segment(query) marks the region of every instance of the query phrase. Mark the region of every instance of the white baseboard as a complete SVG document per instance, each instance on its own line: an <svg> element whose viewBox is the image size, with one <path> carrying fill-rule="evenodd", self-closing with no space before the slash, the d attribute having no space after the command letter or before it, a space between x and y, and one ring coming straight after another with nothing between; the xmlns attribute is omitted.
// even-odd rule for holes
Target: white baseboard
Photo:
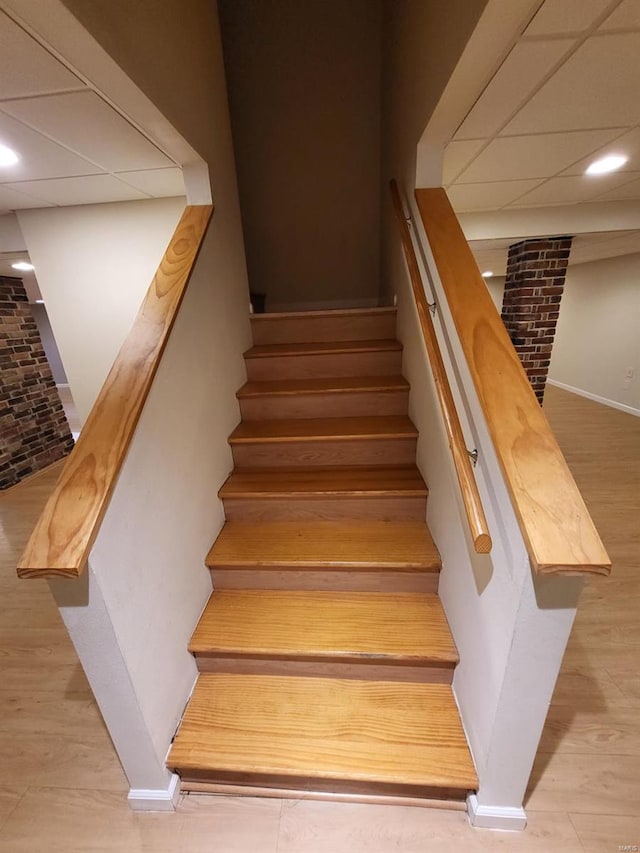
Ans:
<svg viewBox="0 0 640 853"><path fill-rule="evenodd" d="M547 379L547 383L554 386L604 405L614 408L640 418L640 410L592 393L552 379Z"/></svg>
<svg viewBox="0 0 640 853"><path fill-rule="evenodd" d="M132 811L174 811L177 805L180 793L180 777L176 774L172 774L169 784L168 789L130 789L127 800Z"/></svg>
<svg viewBox="0 0 640 853"><path fill-rule="evenodd" d="M467 811L470 824L475 827L499 830L521 831L525 829L527 821L526 813L522 807L480 806L474 793L467 796Z"/></svg>
<svg viewBox="0 0 640 853"><path fill-rule="evenodd" d="M368 308L380 307L378 298L367 298L348 300L335 300L311 302L279 303L267 303L268 313L281 313L305 311L338 310Z"/></svg>

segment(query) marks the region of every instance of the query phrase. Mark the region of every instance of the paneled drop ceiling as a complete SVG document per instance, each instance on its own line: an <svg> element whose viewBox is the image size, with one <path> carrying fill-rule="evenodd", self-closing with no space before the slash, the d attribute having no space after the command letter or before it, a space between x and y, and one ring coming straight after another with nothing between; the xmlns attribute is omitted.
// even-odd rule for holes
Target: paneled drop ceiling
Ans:
<svg viewBox="0 0 640 853"><path fill-rule="evenodd" d="M610 232L591 232L575 236L572 243L570 258L570 264L580 264L613 257L640 252L640 232L633 230ZM480 271L490 271L497 276L505 274L509 246L519 240L512 238L504 239L469 241Z"/></svg>
<svg viewBox="0 0 640 853"><path fill-rule="evenodd" d="M457 213L580 205L623 200L640 201L640 0L545 0L456 132L445 153L444 184ZM603 257L640 252L640 231L613 232L581 235L574 240L570 263L581 263ZM480 268L503 274L508 244L517 240L472 243ZM628 161L619 171L599 176L585 176L585 168L594 160L613 153L627 155Z"/></svg>
<svg viewBox="0 0 640 853"><path fill-rule="evenodd" d="M0 214L20 209L106 202L184 195L182 171L168 156L6 14L0 11L0 143L17 152L20 162L10 167L0 167Z"/></svg>

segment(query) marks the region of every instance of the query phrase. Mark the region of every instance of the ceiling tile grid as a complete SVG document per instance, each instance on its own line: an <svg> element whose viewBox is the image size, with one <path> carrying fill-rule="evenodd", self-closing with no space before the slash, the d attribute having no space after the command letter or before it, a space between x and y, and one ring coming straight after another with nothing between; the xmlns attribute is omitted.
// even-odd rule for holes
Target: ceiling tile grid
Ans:
<svg viewBox="0 0 640 853"><path fill-rule="evenodd" d="M640 0L545 0L504 62L459 127L444 155L444 184L457 212L596 203L603 200L640 199ZM630 158L619 172L600 176L585 176L584 171L592 160L616 152Z"/></svg>
<svg viewBox="0 0 640 853"><path fill-rule="evenodd" d="M0 10L0 144L14 150L20 158L17 164L0 168L0 214L18 209L56 205L83 204L180 195L185 195L182 172L158 147L6 14Z"/></svg>

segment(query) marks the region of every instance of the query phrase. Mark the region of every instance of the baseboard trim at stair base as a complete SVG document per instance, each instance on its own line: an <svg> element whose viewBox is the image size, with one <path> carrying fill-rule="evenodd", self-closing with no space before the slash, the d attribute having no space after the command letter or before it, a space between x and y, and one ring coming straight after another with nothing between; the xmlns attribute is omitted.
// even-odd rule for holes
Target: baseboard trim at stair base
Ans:
<svg viewBox="0 0 640 853"><path fill-rule="evenodd" d="M555 380L547 379L547 384L557 387L561 389L593 401L638 417L640 417L640 410L622 403L600 396L584 390Z"/></svg>
<svg viewBox="0 0 640 853"><path fill-rule="evenodd" d="M173 772L167 789L130 789L127 799L131 810L136 811L152 811L163 812L174 811L177 805L180 794L180 777Z"/></svg>
<svg viewBox="0 0 640 853"><path fill-rule="evenodd" d="M245 796L302 800L313 800L333 802L356 803L375 805L396 805L457 811L466 811L465 803L459 800L450 800L387 795L374 795L316 791L241 785L222 784L202 782L186 782L182 784L182 793L193 793L229 796Z"/></svg>
<svg viewBox="0 0 640 853"><path fill-rule="evenodd" d="M504 807L479 805L476 794L470 794L467 798L467 809L469 821L473 827L500 830L521 831L525 829L527 822L526 813L522 807Z"/></svg>

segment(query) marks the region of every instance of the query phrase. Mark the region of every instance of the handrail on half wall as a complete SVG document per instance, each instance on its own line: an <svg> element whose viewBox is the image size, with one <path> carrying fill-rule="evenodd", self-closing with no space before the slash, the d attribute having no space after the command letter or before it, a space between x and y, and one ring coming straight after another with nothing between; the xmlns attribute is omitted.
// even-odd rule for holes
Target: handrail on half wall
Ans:
<svg viewBox="0 0 640 853"><path fill-rule="evenodd" d="M583 573L610 574L611 562L545 416L534 394L504 325L496 309L444 189L416 189L415 197L444 292L532 564L535 572L570 574Z"/></svg>
<svg viewBox="0 0 640 853"><path fill-rule="evenodd" d="M41 515L18 565L18 576L26 578L61 577L76 578L82 573L110 500L128 448L151 386L213 212L213 205L186 206L132 327L118 354L74 448L66 461L59 479Z"/></svg>
<svg viewBox="0 0 640 853"><path fill-rule="evenodd" d="M391 192L395 211L400 228L402 243L420 323L430 365L458 480L471 536L476 553L490 553L492 543L484 511L472 468L463 433L430 314L422 280L397 184L391 180Z"/></svg>

